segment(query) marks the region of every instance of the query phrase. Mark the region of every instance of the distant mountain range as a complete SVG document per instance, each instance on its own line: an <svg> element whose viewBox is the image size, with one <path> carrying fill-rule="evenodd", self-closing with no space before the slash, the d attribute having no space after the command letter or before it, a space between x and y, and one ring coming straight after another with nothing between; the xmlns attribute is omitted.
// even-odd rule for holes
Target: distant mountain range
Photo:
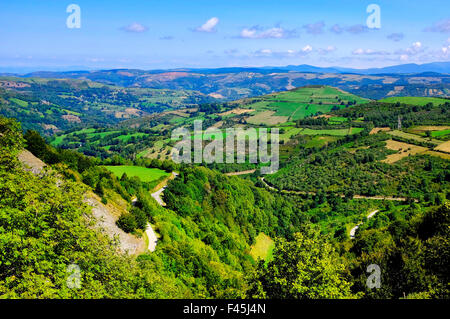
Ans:
<svg viewBox="0 0 450 319"><path fill-rule="evenodd" d="M144 70L138 70L144 73L188 72L194 72L204 74L236 73L245 72L267 73L276 72L288 72L292 71L299 72L326 73L349 73L369 75L372 74L409 74L416 73L433 72L445 74L450 74L450 62L431 62L433 63L418 64L410 63L378 68L359 69L335 66L333 67L321 67L305 64L299 65L277 66L253 67L239 67L217 68L188 68L166 69ZM71 75L103 71L106 70L92 70L92 68L80 67L70 67L58 68L54 67L42 68L26 68L0 67L0 75L41 76L47 77L55 75L60 75L62 73ZM134 69L129 70L138 71Z"/></svg>
<svg viewBox="0 0 450 319"><path fill-rule="evenodd" d="M134 69L90 70L68 71L40 71L24 74L3 74L4 76L25 79L37 78L52 79L69 79L88 80L105 84L131 88L144 88L197 91L203 94L218 100L234 100L248 97L252 97L309 85L330 85L366 98L377 99L389 96L435 96L446 97L450 96L450 62L437 62L426 64L406 64L381 68L363 69L356 69L336 67L325 68L308 65L292 65L281 67L270 66L257 68L233 67L228 68L198 69L144 70Z"/></svg>

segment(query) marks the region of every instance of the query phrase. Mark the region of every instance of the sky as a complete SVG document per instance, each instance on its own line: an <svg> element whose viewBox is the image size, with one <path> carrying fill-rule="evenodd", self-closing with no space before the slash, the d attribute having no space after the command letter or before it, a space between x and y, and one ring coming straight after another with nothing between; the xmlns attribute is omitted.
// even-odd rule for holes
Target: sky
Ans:
<svg viewBox="0 0 450 319"><path fill-rule="evenodd" d="M105 1L66 0L4 1L0 1L0 71L12 71L133 68L142 69L207 68L245 66L277 66L307 64L324 67L335 66L358 68L379 67L408 63L424 63L440 61L450 61L450 1L385 0L294 0L239 0L189 0L149 0ZM75 11L67 9L74 3L80 10L79 19L74 18ZM377 8L368 10L368 6L375 4Z"/></svg>

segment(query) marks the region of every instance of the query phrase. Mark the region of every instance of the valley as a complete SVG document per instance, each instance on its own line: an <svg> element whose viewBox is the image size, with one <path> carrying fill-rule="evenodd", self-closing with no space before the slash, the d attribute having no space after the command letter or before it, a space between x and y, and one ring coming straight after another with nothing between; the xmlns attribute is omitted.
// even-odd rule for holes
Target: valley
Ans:
<svg viewBox="0 0 450 319"><path fill-rule="evenodd" d="M0 200L3 218L29 204L24 216L38 210L49 221L31 221L45 227L35 231L23 230L28 241L51 246L51 257L36 256L44 265L46 258L58 259L55 251L63 251L63 257L77 259L69 233L74 229L84 240L82 253L95 264L106 259L118 266L114 274L137 289L107 283L106 276L89 267L86 287L82 292L99 297L119 297L125 293L131 298L188 297L199 298L247 298L274 294L271 271L277 267L283 268L292 256L285 255L286 248L307 259L320 256L324 270L339 279L326 282L323 296L345 298L398 298L419 293L432 297L447 296L446 273L426 251L438 251L447 247L439 238L448 238L448 219L450 191L449 158L450 100L445 97L401 96L377 98L369 94L357 95L358 89L345 90L340 86L315 84L317 74L308 76L308 85L278 92L248 92L231 101L232 94L211 95L204 91L178 90L176 86L165 89L117 87L124 82L106 84L88 79L50 79L30 77L1 79L0 109L2 116L15 117L21 124L1 116L0 126L1 154L0 189L4 194L14 194L16 182L29 194L14 201ZM213 139L226 140L228 128L278 128L280 133L280 167L276 173L261 176L261 163L251 163L247 152L244 162L183 164L172 161L171 153L175 143L170 137L174 128L185 127L191 131L195 120L203 120L203 132L189 137L206 145L206 127L216 127L221 133ZM49 174L40 179L16 166L16 154L24 148L60 175L67 195L58 190ZM392 264L399 256L403 259L385 276L385 290L371 291L364 286L364 263ZM17 280L36 294L74 297L76 292L61 290L62 271L57 270L50 282L51 289L30 286L25 276ZM0 287L10 296L24 296L25 292L11 278ZM9 260L23 273L32 266L19 255ZM47 242L45 226L61 235L61 244ZM177 81L189 75L175 72L170 76L159 74L158 81ZM60 230L57 219L49 216L64 216L73 226ZM435 291L415 283L415 275L437 287ZM57 199L66 206L60 209L48 195L50 191L58 193ZM18 221L2 223L9 229L21 227ZM400 286L395 276L398 272L409 280ZM421 269L419 276L410 272L411 262ZM99 225L108 231L102 232L86 225ZM314 287L319 279L315 278L307 287ZM296 75L289 75L294 86ZM116 247L128 247L128 253Z"/></svg>

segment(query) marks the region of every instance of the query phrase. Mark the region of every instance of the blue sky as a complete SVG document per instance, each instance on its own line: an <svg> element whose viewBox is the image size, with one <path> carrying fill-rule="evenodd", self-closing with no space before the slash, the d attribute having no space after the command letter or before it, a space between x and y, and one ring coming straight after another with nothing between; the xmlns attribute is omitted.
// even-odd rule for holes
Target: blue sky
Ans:
<svg viewBox="0 0 450 319"><path fill-rule="evenodd" d="M339 66L361 68L376 67L406 63L423 63L450 60L450 2L431 0L424 1L408 0L369 1L349 0L295 0L246 0L202 1L159 0L123 1L48 0L24 1L19 0L0 2L0 69L68 69L137 68L146 69L191 67L274 66L293 64L310 64L320 66ZM66 8L71 2L81 7L81 28L67 28L66 23L68 15ZM377 4L380 9L381 29L369 29L365 21L369 15L366 11L368 4Z"/></svg>

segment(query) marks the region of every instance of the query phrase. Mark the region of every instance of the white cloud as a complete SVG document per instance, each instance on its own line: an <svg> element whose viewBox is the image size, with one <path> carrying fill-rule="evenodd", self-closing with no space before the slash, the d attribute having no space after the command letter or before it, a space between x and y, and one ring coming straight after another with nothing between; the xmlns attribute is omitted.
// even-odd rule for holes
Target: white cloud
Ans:
<svg viewBox="0 0 450 319"><path fill-rule="evenodd" d="M302 52L311 52L312 51L312 47L310 45L306 45L306 46L302 48Z"/></svg>
<svg viewBox="0 0 450 319"><path fill-rule="evenodd" d="M388 55L391 53L384 51L379 51L371 49L365 49L359 48L352 51L353 56L354 55Z"/></svg>
<svg viewBox="0 0 450 319"><path fill-rule="evenodd" d="M195 29L195 31L201 32L205 32L209 33L216 32L215 26L219 23L219 19L217 17L213 17L208 20L201 26Z"/></svg>
<svg viewBox="0 0 450 319"><path fill-rule="evenodd" d="M132 23L122 28L123 31L135 33L141 33L147 31L148 29L147 27L139 23L135 22Z"/></svg>
<svg viewBox="0 0 450 319"><path fill-rule="evenodd" d="M405 54L401 54L403 55L399 55L401 56L399 57L401 61L407 61L409 58L409 56Z"/></svg>
<svg viewBox="0 0 450 319"><path fill-rule="evenodd" d="M413 48L417 50L421 48L422 47L422 43L418 41L416 43L415 41L412 45Z"/></svg>
<svg viewBox="0 0 450 319"><path fill-rule="evenodd" d="M411 44L408 48L399 50L396 51L395 54L398 54L401 61L405 61L410 60L413 56L417 56L422 53L425 53L425 48L421 42L420 41L416 41ZM421 54L424 58L426 55Z"/></svg>
<svg viewBox="0 0 450 319"><path fill-rule="evenodd" d="M251 27L242 29L240 33L239 38L252 39L267 39L271 38L273 39L289 38L297 36L295 30L288 30L278 26L270 28L265 29L259 26L255 26Z"/></svg>
<svg viewBox="0 0 450 319"><path fill-rule="evenodd" d="M253 56L258 57L267 57L286 58L299 57L308 55L313 49L310 45L306 45L305 47L300 50L296 50L290 49L283 51L274 51L270 49L262 49L258 50L253 53Z"/></svg>

